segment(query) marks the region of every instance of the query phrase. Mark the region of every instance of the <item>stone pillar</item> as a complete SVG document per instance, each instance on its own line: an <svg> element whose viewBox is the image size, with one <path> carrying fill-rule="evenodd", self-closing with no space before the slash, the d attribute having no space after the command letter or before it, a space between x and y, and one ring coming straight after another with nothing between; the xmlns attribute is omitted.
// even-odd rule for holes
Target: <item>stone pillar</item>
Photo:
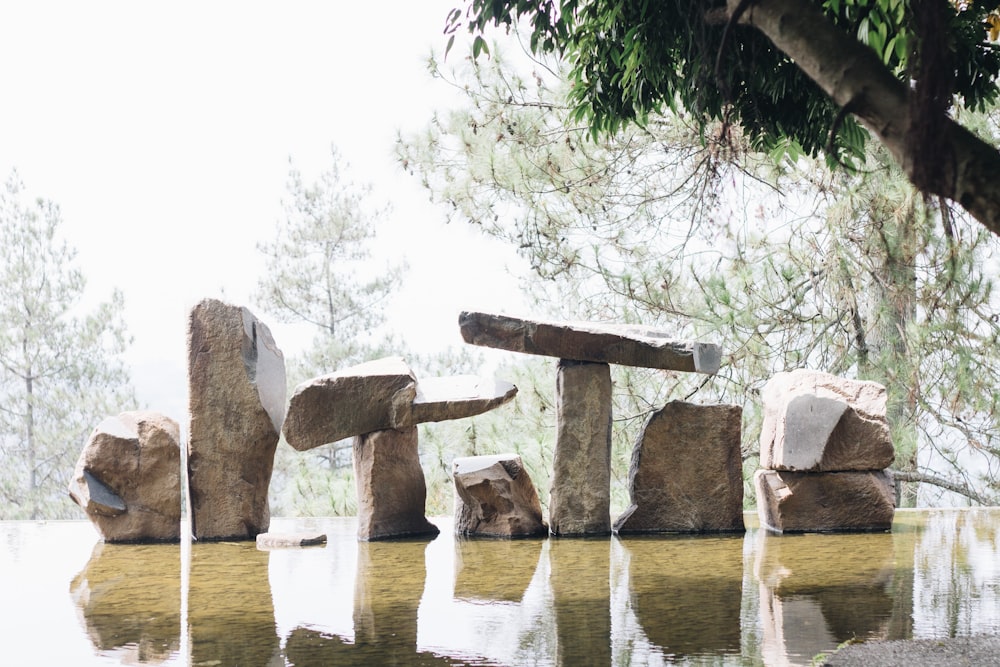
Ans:
<svg viewBox="0 0 1000 667"><path fill-rule="evenodd" d="M605 363L580 362L561 359L558 365L556 400L557 410L557 430L549 511L550 534L557 536L607 535L611 532L610 509L610 466L612 409L610 367Z"/></svg>
<svg viewBox="0 0 1000 667"><path fill-rule="evenodd" d="M268 529L270 521L268 493L275 451L285 415L286 382L283 355L274 342L268 328L247 309L205 299L192 310L189 323L188 353L190 427L188 443L188 464L192 533L198 540L251 539Z"/></svg>
<svg viewBox="0 0 1000 667"><path fill-rule="evenodd" d="M742 407L735 405L698 405L674 400L650 416L634 446L629 475L630 506L616 521L614 527L616 533L707 532L744 532L741 442Z"/></svg>
<svg viewBox="0 0 1000 667"><path fill-rule="evenodd" d="M363 541L422 535L432 536L439 534L439 529L425 518L426 483L419 459L417 426L413 426L400 430L390 429L372 432L354 437L353 453L358 502L358 538Z"/></svg>

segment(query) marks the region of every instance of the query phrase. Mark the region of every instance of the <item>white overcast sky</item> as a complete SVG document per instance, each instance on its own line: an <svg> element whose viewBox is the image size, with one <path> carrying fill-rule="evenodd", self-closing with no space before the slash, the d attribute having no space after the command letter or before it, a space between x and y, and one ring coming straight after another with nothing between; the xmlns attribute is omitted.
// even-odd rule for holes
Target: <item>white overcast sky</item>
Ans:
<svg viewBox="0 0 1000 667"><path fill-rule="evenodd" d="M54 200L62 207L64 237L79 250L78 261L88 279L88 300L104 300L116 286L125 292L127 325L135 341L128 355L141 401L184 422L186 313L203 297L215 297L256 309L249 299L264 265L255 245L274 236L290 156L310 179L328 165L331 142L351 164L353 181L373 183L376 195L393 203L394 213L381 232L382 253L405 253L411 267L407 286L393 307L393 326L418 350L461 344L456 316L464 307L508 311L516 301L516 281L504 268L516 264L507 251L459 225L444 226L442 211L431 206L413 178L399 171L392 156L396 129L416 130L426 125L433 109L452 104L447 88L426 75L426 56L443 47L442 29L447 13L459 0L360 2L62 2L0 0L0 178L16 167L30 195ZM302 344L301 336L268 321L286 355L294 354Z"/></svg>

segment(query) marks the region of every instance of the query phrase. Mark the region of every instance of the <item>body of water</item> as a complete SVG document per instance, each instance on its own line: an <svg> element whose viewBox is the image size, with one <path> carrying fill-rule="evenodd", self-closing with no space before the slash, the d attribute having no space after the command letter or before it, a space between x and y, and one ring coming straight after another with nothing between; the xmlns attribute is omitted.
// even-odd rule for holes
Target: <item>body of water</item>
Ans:
<svg viewBox="0 0 1000 667"><path fill-rule="evenodd" d="M273 520L271 532L319 530L329 534L326 546L262 551L252 543L185 543L178 545L110 545L100 543L89 522L0 522L0 576L3 582L2 664L19 665L463 665L805 665L846 641L1000 634L1000 509L899 511L891 533L773 535L754 527L738 536L517 540L465 540L452 537L450 519L438 519L443 534L431 541L357 543L354 519Z"/></svg>

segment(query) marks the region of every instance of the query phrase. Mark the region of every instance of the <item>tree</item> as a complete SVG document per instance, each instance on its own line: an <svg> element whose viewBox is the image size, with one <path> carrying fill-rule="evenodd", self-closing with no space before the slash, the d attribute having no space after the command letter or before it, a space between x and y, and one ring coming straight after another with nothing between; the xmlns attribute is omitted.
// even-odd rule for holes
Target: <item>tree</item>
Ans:
<svg viewBox="0 0 1000 667"><path fill-rule="evenodd" d="M68 499L66 487L80 450L91 430L104 418L135 407L135 396L120 356L130 342L122 318L123 296L116 290L110 301L100 304L93 313L80 317L73 314L79 309L85 286L84 274L74 265L75 251L59 239L60 211L56 204L42 199L27 204L19 176L13 171L0 194L0 300L0 450L0 519L71 518L80 513Z"/></svg>
<svg viewBox="0 0 1000 667"><path fill-rule="evenodd" d="M725 7L697 0L651 3L622 0L503 1L471 0L449 14L445 29L453 35L464 24L475 37L473 52L478 55L485 49L484 31L490 26L516 27L522 19L528 24L531 50L537 53L557 53L568 61L574 120L589 119L593 133L613 133L627 122L645 123L649 117L668 110L689 113L703 130L714 123L738 123L753 146L774 149L785 146L814 155L829 144L833 161L861 160L866 137L848 118L853 117L878 138L912 182L925 194L945 197L959 204L991 231L1000 235L1000 152L947 115L956 99L969 109L979 109L996 98L1000 50L990 38L998 22L997 2L970 3L939 0L823 0L727 0Z"/></svg>
<svg viewBox="0 0 1000 667"><path fill-rule="evenodd" d="M280 321L311 325L315 333L312 345L303 355L290 361L289 384L294 387L298 382L392 352L400 355L402 347L384 329L386 301L400 283L405 266L373 263L371 252L378 224L388 215L388 207L372 204L371 186L354 184L348 177L349 169L335 147L331 147L331 166L309 185L294 164L290 167L283 219L278 223L274 241L257 245L266 260L266 270L259 282L255 301ZM275 466L275 512L329 515L354 513L353 484L350 467L350 441L330 444L301 455L286 447L279 448Z"/></svg>
<svg viewBox="0 0 1000 667"><path fill-rule="evenodd" d="M537 299L566 316L656 323L685 336L706 336L721 343L727 355L721 376L707 381L678 374L633 374L616 381L616 413L636 422L668 398L694 395L745 406L744 455L749 473L755 467L760 385L775 372L808 366L886 384L900 476L953 490L982 503L999 495L997 432L1000 396L994 389L1000 364L994 344L992 277L986 261L1000 244L988 233L946 210L928 206L883 152L875 151L856 174L835 174L810 159L776 163L756 153L733 131L725 141L703 141L699 128L682 117L649 117L643 127L623 127L614 135L587 140L588 128L574 123L559 80L538 64L530 77L516 75L495 48L489 68L478 62L451 82L468 96L464 109L437 115L425 134L400 140L400 159L448 209L453 219L468 221L518 247L544 279L532 286Z"/></svg>

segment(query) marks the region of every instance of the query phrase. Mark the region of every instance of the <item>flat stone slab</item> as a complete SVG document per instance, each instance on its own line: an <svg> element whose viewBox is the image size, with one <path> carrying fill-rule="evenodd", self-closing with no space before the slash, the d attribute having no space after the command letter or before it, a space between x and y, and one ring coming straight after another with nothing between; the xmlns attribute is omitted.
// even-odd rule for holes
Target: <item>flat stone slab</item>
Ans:
<svg viewBox="0 0 1000 667"><path fill-rule="evenodd" d="M423 379L417 382L417 392L411 408L411 425L428 422L436 422L469 417L484 413L511 401L517 393L517 387L507 381L488 379L471 375L460 375Z"/></svg>
<svg viewBox="0 0 1000 667"><path fill-rule="evenodd" d="M256 545L258 549L290 548L323 545L327 543L327 535L324 533L317 533L302 532L298 533L278 534L280 533L266 533L258 534L256 538Z"/></svg>
<svg viewBox="0 0 1000 667"><path fill-rule="evenodd" d="M461 312L459 319L461 333L466 343L506 350L570 360L613 364L710 374L717 373L721 362L721 348L714 344L672 339L667 332L638 326L595 323L554 322L522 319L510 316L477 312Z"/></svg>
<svg viewBox="0 0 1000 667"><path fill-rule="evenodd" d="M416 378L410 368L401 357L389 357L368 362L302 383L293 391L284 425L284 435L288 443L297 450L304 451L346 438L382 430L401 427L411 422L410 411L416 392Z"/></svg>

